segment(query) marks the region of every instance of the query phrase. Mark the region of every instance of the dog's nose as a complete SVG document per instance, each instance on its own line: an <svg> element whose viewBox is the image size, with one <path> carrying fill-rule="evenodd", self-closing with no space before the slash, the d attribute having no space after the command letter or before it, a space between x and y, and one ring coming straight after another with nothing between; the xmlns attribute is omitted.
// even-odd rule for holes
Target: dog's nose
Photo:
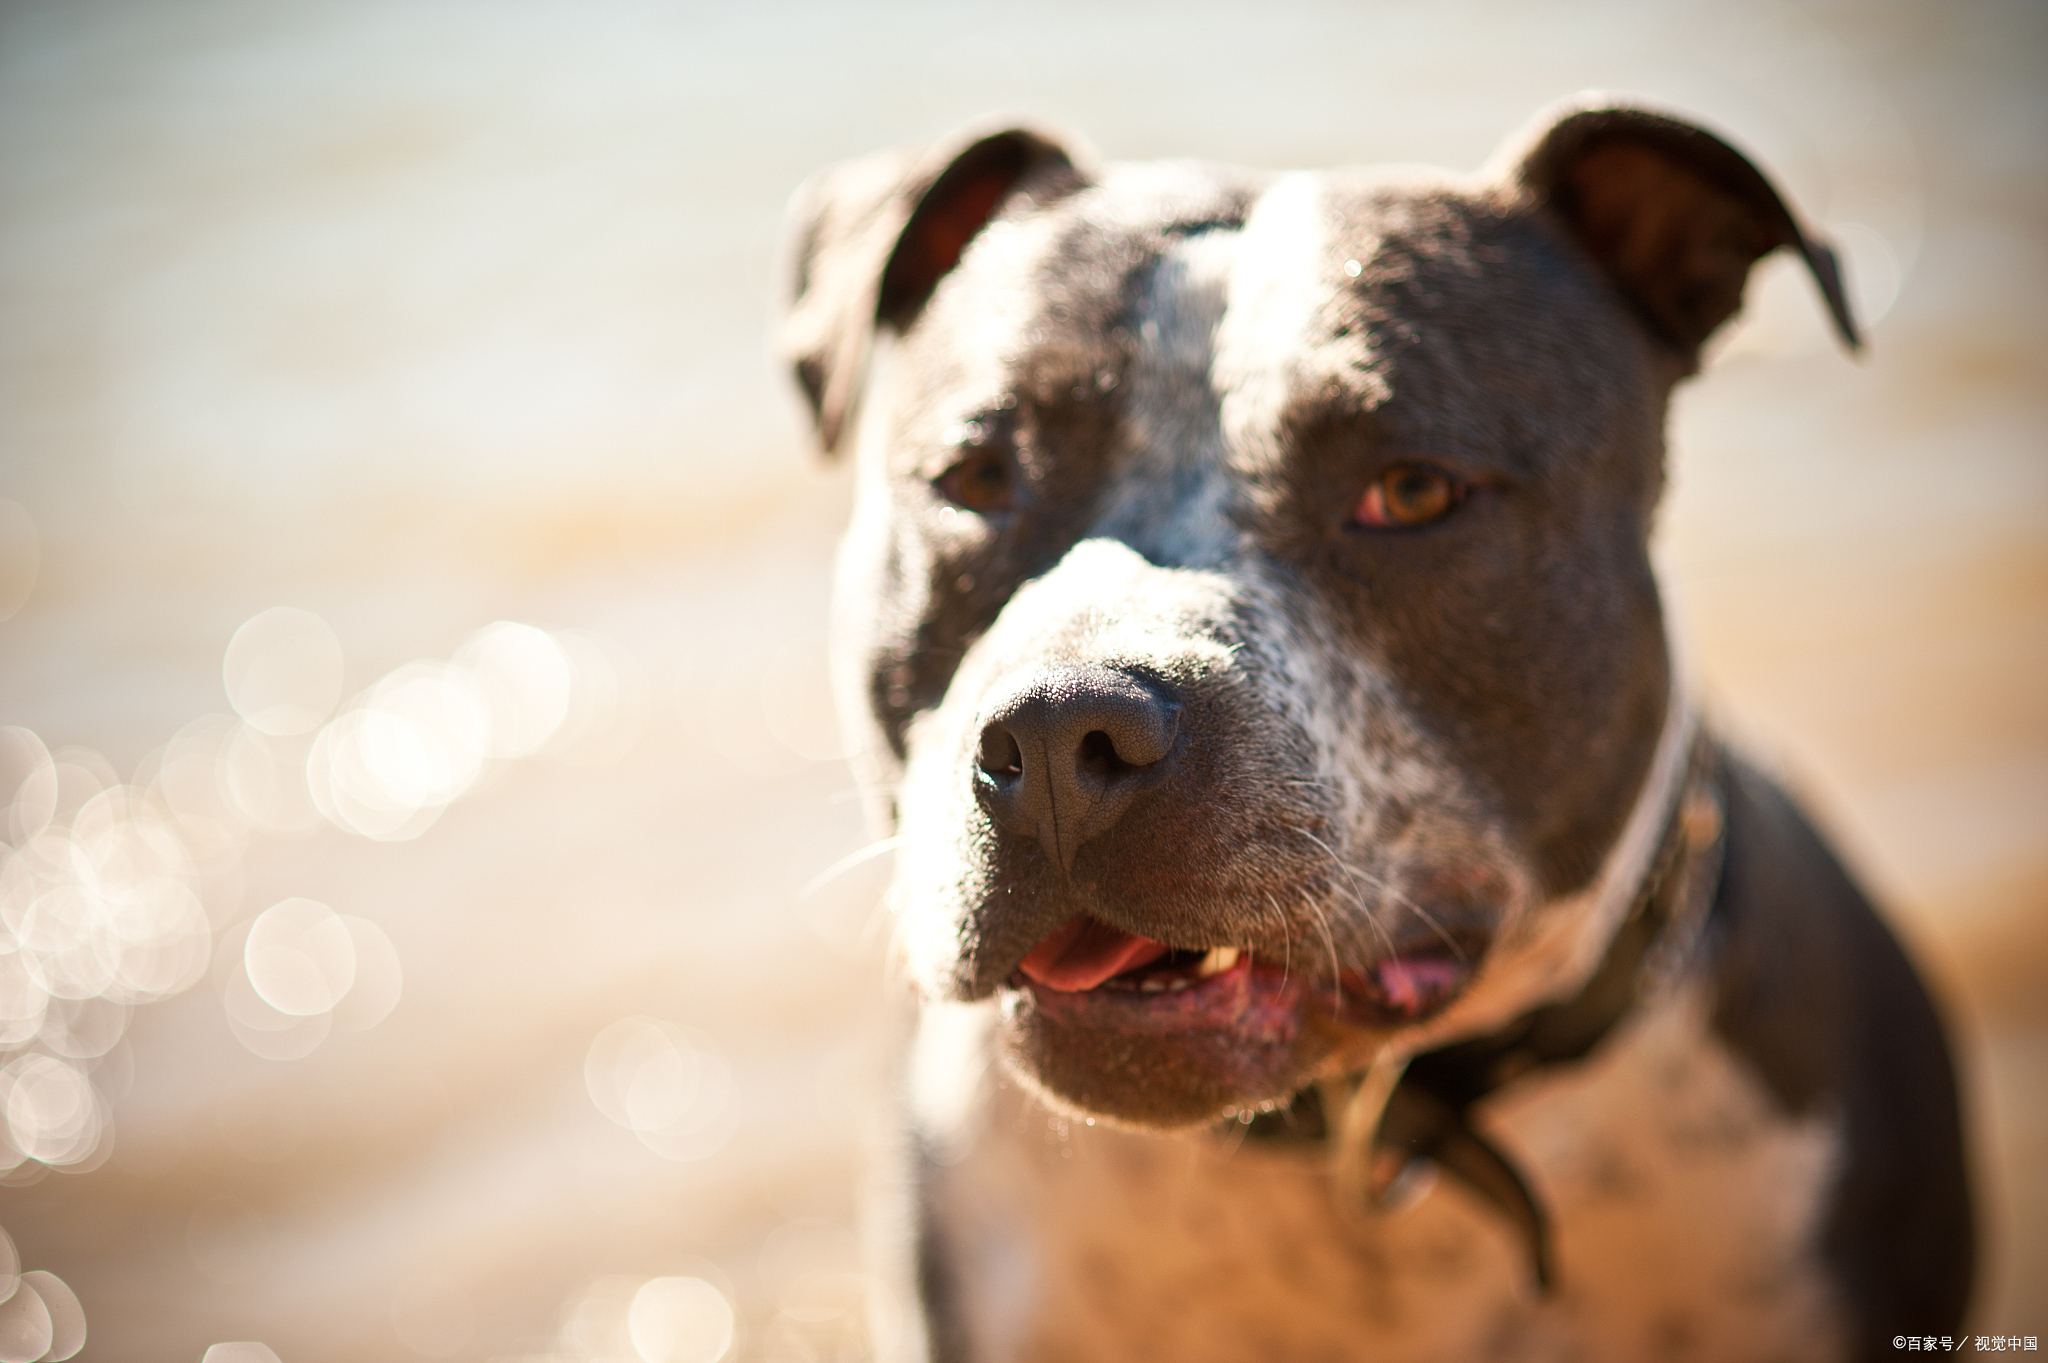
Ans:
<svg viewBox="0 0 2048 1363"><path fill-rule="evenodd" d="M1069 871L1081 845L1111 828L1140 793L1156 783L1170 770L1180 704L1163 685L1124 672L1105 668L1062 668L1041 671L1019 688L1006 693L989 707L976 759L976 790L992 817L1004 828L1035 839Z"/></svg>

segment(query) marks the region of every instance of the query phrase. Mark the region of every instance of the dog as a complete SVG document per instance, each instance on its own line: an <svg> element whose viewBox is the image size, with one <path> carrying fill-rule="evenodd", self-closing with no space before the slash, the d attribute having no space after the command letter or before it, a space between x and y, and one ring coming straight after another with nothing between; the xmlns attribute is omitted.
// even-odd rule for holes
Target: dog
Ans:
<svg viewBox="0 0 2048 1363"><path fill-rule="evenodd" d="M1589 96L1543 114L1474 177L1402 169L1268 175L1187 162L1100 165L1077 141L1019 122L828 169L791 206L781 339L827 451L851 451L856 491L835 585L834 675L878 821L898 839L891 905L921 1013L904 1065L902 1157L882 1235L918 1308L894 1344L901 1357L942 1360L1825 1359L1890 1357L1895 1334L1956 1333L1972 1280L1972 1217L1954 1073L1938 1015L1898 944L1787 796L1704 728L1674 660L1649 555L1670 394L1739 305L1751 266L1780 247L1804 260L1845 344L1859 344L1836 259L1740 151L1670 111Z"/></svg>

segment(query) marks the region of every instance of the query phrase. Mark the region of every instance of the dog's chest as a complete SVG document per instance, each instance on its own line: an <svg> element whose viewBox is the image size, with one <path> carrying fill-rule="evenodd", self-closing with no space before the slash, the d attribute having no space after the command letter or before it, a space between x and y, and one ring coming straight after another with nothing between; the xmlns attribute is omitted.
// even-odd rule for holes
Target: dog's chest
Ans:
<svg viewBox="0 0 2048 1363"><path fill-rule="evenodd" d="M962 1160L937 1170L928 1205L957 1295L951 1307L978 1360L1467 1360L1825 1359L1837 1355L1836 1310L1814 1248L1837 1153L1828 1122L1789 1122L1706 1029L1696 993L1670 997L1584 1064L1509 1089L1483 1110L1482 1126L1521 1167L1552 1218L1559 1284L1547 1298L1534 1293L1523 1248L1495 1212L1446 1178L1391 1216L1352 1221L1334 1207L1323 1159L1247 1144L1233 1151L1210 1135L1155 1139L1052 1116L1010 1087L990 1095Z"/></svg>

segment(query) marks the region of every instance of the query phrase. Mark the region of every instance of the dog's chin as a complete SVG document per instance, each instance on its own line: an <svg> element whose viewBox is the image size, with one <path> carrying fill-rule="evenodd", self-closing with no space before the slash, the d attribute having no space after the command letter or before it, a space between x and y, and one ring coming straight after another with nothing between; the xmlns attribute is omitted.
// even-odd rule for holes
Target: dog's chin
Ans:
<svg viewBox="0 0 2048 1363"><path fill-rule="evenodd" d="M1243 1006L1233 1021L1200 1017L1209 1001L1141 995L1107 996L1100 989L1067 996L1026 983L1000 995L1002 1050L1012 1072L1055 1107L1135 1126L1167 1130L1215 1120L1233 1111L1293 1093L1335 1046L1325 1029L1304 1028L1302 1010L1276 999L1257 997L1253 972L1247 970L1202 991L1236 995Z"/></svg>
<svg viewBox="0 0 2048 1363"><path fill-rule="evenodd" d="M1435 971L1433 962L1408 964L1432 986L1428 995L1390 998L1370 980L1348 972L1344 981L1315 980L1248 956L1213 977L1184 976L1149 991L1123 979L1108 986L1065 992L1017 974L1000 993L1000 1042L1005 1063L1017 1078L1055 1108L1135 1127L1173 1129L1208 1123L1244 1110L1284 1100L1330 1070L1363 1063L1400 1029L1442 1010L1462 989L1468 973L1462 964Z"/></svg>

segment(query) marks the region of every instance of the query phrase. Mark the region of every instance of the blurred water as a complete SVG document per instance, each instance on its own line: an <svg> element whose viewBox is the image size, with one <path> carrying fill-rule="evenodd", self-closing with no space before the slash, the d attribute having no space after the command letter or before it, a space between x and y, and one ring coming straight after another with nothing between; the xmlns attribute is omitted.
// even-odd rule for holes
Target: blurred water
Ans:
<svg viewBox="0 0 2048 1363"><path fill-rule="evenodd" d="M1684 105L1732 130L1845 249L1874 344L1860 363L1834 354L1802 280L1773 265L1706 377L1680 398L1661 551L1714 709L1807 792L1933 970L1968 1039L1996 1250L1976 1329L2048 1333L2048 1105L2043 1104L2048 868L2048 409L2042 14L2037 6L1356 5L712 6L644 3L13 3L0 17L0 703L9 904L70 907L17 922L0 993L8 1161L0 1208L57 1350L65 1284L91 1326L85 1359L750 1358L857 1358L867 1300L850 1231L859 1132L872 1120L894 1012L875 907L886 855L806 887L866 841L823 693L823 599L845 480L816 463L765 339L774 240L787 191L820 164L1011 107L1081 130L1108 156L1190 155L1271 166L1404 159L1471 168L1538 106L1589 85L1631 89Z"/></svg>

